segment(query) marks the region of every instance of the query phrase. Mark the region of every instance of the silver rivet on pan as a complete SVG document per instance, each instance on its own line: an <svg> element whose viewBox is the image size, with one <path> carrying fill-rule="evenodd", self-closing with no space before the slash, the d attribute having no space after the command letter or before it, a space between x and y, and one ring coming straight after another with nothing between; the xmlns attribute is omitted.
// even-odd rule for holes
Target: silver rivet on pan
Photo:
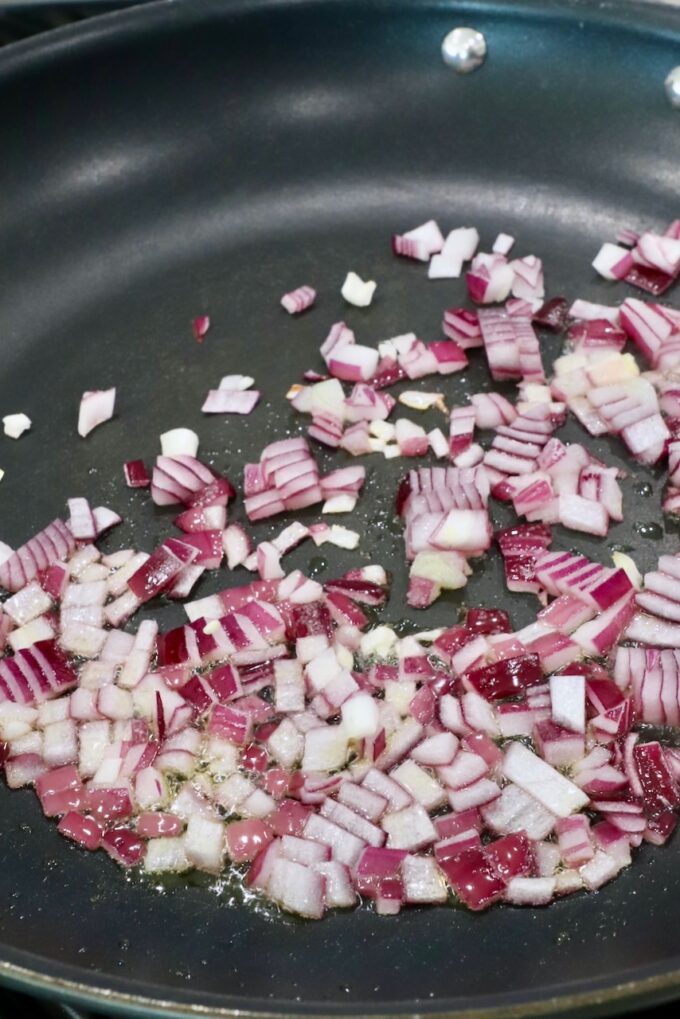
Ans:
<svg viewBox="0 0 680 1019"><path fill-rule="evenodd" d="M469 27L457 27L447 34L442 43L442 55L445 63L460 73L469 73L481 65L486 57L487 49L485 38L481 32Z"/></svg>
<svg viewBox="0 0 680 1019"><path fill-rule="evenodd" d="M667 96L672 106L676 108L680 108L680 65L674 68L668 75L665 80L665 87Z"/></svg>

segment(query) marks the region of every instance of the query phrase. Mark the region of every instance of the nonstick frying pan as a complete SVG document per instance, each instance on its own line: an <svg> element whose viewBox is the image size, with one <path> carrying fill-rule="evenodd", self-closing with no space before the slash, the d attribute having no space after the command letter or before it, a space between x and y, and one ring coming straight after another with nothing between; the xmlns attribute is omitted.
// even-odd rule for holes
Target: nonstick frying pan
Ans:
<svg viewBox="0 0 680 1019"><path fill-rule="evenodd" d="M203 454L229 474L270 440L302 427L284 406L283 393L307 366L318 365L316 350L331 322L344 317L368 343L411 329L428 339L438 338L441 310L463 298L462 283L428 283L421 266L392 258L388 237L435 215L443 226L477 224L487 248L501 228L518 237L518 250L544 257L549 292L609 302L625 294L596 279L588 266L598 246L621 226L661 225L679 214L680 118L664 97L663 78L680 59L680 12L652 5L348 0L178 0L104 17L8 48L0 56L0 409L29 413L34 429L17 443L1 438L0 537L15 545L63 510L65 498L78 493L123 510L126 520L107 547L151 546L170 527L169 516L122 486L122 461L155 455L159 433L180 423L200 431ZM564 1011L600 1013L674 996L680 988L677 905L680 888L680 839L661 850L642 849L633 867L596 895L580 895L540 910L497 908L481 916L454 909L412 909L390 920L365 909L309 924L238 904L229 885L196 879L170 886L127 879L109 860L74 849L46 822L32 793L0 791L0 975L13 984L135 1014L426 1014L522 1016ZM636 467L623 483L627 516L603 542L558 531L554 543L606 559L613 546L632 547L641 569L650 568L661 549L677 550L677 532L660 517L660 479ZM387 619L405 619L403 551L391 504L399 466L373 462L359 517L362 561L381 561L396 574ZM534 617L530 597L507 597L496 553L489 555L462 594L440 600L418 623L451 624L463 604L508 606L518 627ZM202 394L228 371L252 371L264 400L250 419L201 419ZM451 27L470 24L485 33L490 53L484 68L465 78L442 63L439 44ZM82 441L74 430L82 390L118 386L117 418ZM338 290L348 268L379 280L376 302L366 312L344 306ZM278 306L279 295L304 281L319 289L317 308L293 321ZM468 372L444 382L450 404L489 382L480 358ZM311 564L321 577L351 566L357 555L337 552ZM591 442L594 453L631 469L616 441ZM214 322L203 346L195 344L189 323L203 312ZM164 626L179 622L182 608L166 604L154 610ZM223 575L200 587L203 594L230 582ZM305 549L289 559L292 566L310 567ZM568 439L584 439L573 423L561 433ZM548 361L560 342L543 337Z"/></svg>

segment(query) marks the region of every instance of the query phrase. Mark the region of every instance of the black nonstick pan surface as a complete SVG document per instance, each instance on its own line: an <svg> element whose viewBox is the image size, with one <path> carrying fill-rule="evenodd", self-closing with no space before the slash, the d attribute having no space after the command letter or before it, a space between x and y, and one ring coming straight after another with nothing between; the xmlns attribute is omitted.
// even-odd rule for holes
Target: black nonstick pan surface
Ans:
<svg viewBox="0 0 680 1019"><path fill-rule="evenodd" d="M343 317L367 344L411 329L428 340L440 337L441 309L463 301L463 281L428 282L422 266L393 258L388 238L434 215L443 227L477 225L487 250L500 229L517 236L517 251L544 257L548 292L610 303L630 292L597 279L589 264L599 246L622 226L661 226L680 214L680 116L665 100L662 80L680 60L680 11L648 4L384 2L337 0L177 0L99 18L3 50L0 62L0 414L25 411L34 429L17 443L0 436L0 538L15 546L63 510L66 497L80 494L125 512L125 524L107 539L107 547L151 547L169 531L171 517L123 486L122 461L156 455L159 433L181 424L200 432L202 455L239 481L238 467L274 438L303 429L282 397L306 367L320 367L317 350L331 323ZM110 860L80 852L59 836L29 791L13 793L0 787L0 975L10 983L132 1014L424 1014L524 1016L557 1012L599 1014L674 996L680 989L680 840L659 851L644 847L631 868L595 895L578 895L541 910L498 908L482 915L440 908L407 910L395 918L378 918L369 908L308 924L239 904L229 887L196 878L172 887L128 880ZM641 569L651 568L661 550L678 550L677 531L660 516L661 481L651 470L632 468L617 441L589 441L573 422L559 434L630 470L623 485L627 518L602 541L555 530L554 547L576 547L605 562L614 546L631 548ZM391 505L401 465L372 458L361 509L347 522L362 531L360 553L325 553L310 565L323 578L364 560L392 568L396 580L383 619L407 620L402 543ZM482 562L465 591L442 599L416 621L419 628L453 623L463 604L505 606L519 628L536 614L531 598L507 595L495 551ZM264 399L250 418L202 418L201 398L228 371L254 374ZM442 37L456 25L473 25L486 35L490 56L481 70L462 78L445 66L439 53ZM83 441L76 436L77 404L84 389L118 387L117 417ZM345 306L338 290L349 268L378 281L377 299L368 311ZM442 382L450 405L490 383L481 353L474 352L469 371ZM306 281L319 290L316 308L297 320L278 306L281 294ZM191 319L207 312L213 325L202 346L192 338ZM180 622L182 609L168 603L153 610L164 626ZM202 582L199 595L241 580L224 573ZM303 546L287 562L308 569L313 554ZM560 342L545 333L545 357L549 363ZM324 465L342 459L320 452Z"/></svg>

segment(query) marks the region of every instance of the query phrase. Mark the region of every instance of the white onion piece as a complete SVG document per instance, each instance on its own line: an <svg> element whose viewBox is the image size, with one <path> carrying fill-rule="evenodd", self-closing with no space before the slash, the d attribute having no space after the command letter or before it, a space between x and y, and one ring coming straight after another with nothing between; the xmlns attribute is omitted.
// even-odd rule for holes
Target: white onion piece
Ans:
<svg viewBox="0 0 680 1019"><path fill-rule="evenodd" d="M80 436L85 437L97 426L109 420L113 416L115 404L116 392L115 387L104 391L97 390L84 392L81 398L77 429Z"/></svg>
<svg viewBox="0 0 680 1019"><path fill-rule="evenodd" d="M559 674L550 677L550 693L552 718L555 723L574 732L581 733L585 732L586 717L585 712L585 680L584 676Z"/></svg>
<svg viewBox="0 0 680 1019"><path fill-rule="evenodd" d="M196 457L199 446L199 436L192 430L187 428L179 427L164 433L160 436L162 455L170 457L185 455Z"/></svg>
<svg viewBox="0 0 680 1019"><path fill-rule="evenodd" d="M246 390L250 388L254 385L255 380L253 377L237 374L224 376L220 382L218 388L231 391L236 390Z"/></svg>
<svg viewBox="0 0 680 1019"><path fill-rule="evenodd" d="M428 277L432 279L449 278L458 278L461 274L463 263L472 259L479 243L479 234L475 228L458 228L449 233L442 247L441 252L433 255L428 268Z"/></svg>
<svg viewBox="0 0 680 1019"><path fill-rule="evenodd" d="M377 285L375 281L364 281L355 273L350 271L347 275L345 280L341 289L341 293L344 299L349 303L358 307L367 307L371 304Z"/></svg>
<svg viewBox="0 0 680 1019"><path fill-rule="evenodd" d="M440 459L447 457L449 453L449 442L440 428L436 428L427 433L427 436L431 450L436 457Z"/></svg>
<svg viewBox="0 0 680 1019"><path fill-rule="evenodd" d="M461 227L450 231L445 240L442 249L442 254L448 257L453 256L459 258L461 262L470 261L474 256L478 246L480 238L478 231L474 228Z"/></svg>
<svg viewBox="0 0 680 1019"><path fill-rule="evenodd" d="M95 507L92 511L96 532L96 537L98 537L109 529L122 523L123 518L117 513L107 507L99 506L101 507Z"/></svg>
<svg viewBox="0 0 680 1019"><path fill-rule="evenodd" d="M2 418L4 434L14 439L18 439L23 433L31 428L32 422L30 418L24 413L9 414Z"/></svg>
<svg viewBox="0 0 680 1019"><path fill-rule="evenodd" d="M352 550L358 547L360 539L359 533L340 525L333 524L324 540L329 543L341 548Z"/></svg>
<svg viewBox="0 0 680 1019"><path fill-rule="evenodd" d="M619 324L619 307L606 306L580 299L576 299L569 308L569 314L572 318L586 320L605 319L615 325Z"/></svg>
<svg viewBox="0 0 680 1019"><path fill-rule="evenodd" d="M462 270L462 261L454 254L444 254L443 252L433 255L429 263L428 270L428 278L433 279L450 279L459 278Z"/></svg>
<svg viewBox="0 0 680 1019"><path fill-rule="evenodd" d="M322 507L322 514L335 514L353 512L357 502L357 496L352 493L339 493L328 498L324 503Z"/></svg>
<svg viewBox="0 0 680 1019"><path fill-rule="evenodd" d="M497 237L492 247L492 252L501 255L507 256L514 245L516 239L512 236L501 232Z"/></svg>
<svg viewBox="0 0 680 1019"><path fill-rule="evenodd" d="M506 752L503 763L503 773L508 780L513 782L558 817L565 817L589 804L589 797L572 782L566 778L526 747L518 743L513 743Z"/></svg>
<svg viewBox="0 0 680 1019"><path fill-rule="evenodd" d="M18 626L24 625L50 609L52 605L52 600L36 581L32 581L3 603L3 610L14 622Z"/></svg>
<svg viewBox="0 0 680 1019"><path fill-rule="evenodd" d="M238 389L230 390L221 387L218 389L209 391L200 410L207 414L236 414L245 415L250 414L259 401L261 392L252 389L246 390Z"/></svg>
<svg viewBox="0 0 680 1019"><path fill-rule="evenodd" d="M237 524L229 524L223 533L223 543L224 551L226 555L228 568L231 570L237 566L243 564L251 552L251 543L249 537L241 525Z"/></svg>
<svg viewBox="0 0 680 1019"><path fill-rule="evenodd" d="M377 701L367 692L358 692L344 702L341 709L343 730L349 739L362 739L374 736L379 728L380 723Z"/></svg>
<svg viewBox="0 0 680 1019"><path fill-rule="evenodd" d="M642 586L642 575L634 561L630 556L622 552L617 551L612 553L612 560L615 567L625 571L634 587L639 591Z"/></svg>
<svg viewBox="0 0 680 1019"><path fill-rule="evenodd" d="M54 630L44 616L34 619L22 626L11 631L8 636L8 642L15 653L36 643L43 640L48 640L54 637Z"/></svg>

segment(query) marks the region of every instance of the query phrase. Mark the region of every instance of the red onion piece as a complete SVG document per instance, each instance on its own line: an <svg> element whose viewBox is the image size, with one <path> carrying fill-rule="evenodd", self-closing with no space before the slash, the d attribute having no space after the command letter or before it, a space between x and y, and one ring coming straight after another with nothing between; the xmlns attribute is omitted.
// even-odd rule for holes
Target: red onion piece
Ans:
<svg viewBox="0 0 680 1019"><path fill-rule="evenodd" d="M131 488L146 488L150 486L151 480L143 460L128 461L124 465L124 473L127 486Z"/></svg>
<svg viewBox="0 0 680 1019"><path fill-rule="evenodd" d="M621 324L628 335L650 361L652 365L656 365L659 353L673 331L673 325L663 313L658 305L649 304L634 298L628 298L623 303L620 310Z"/></svg>
<svg viewBox="0 0 680 1019"><path fill-rule="evenodd" d="M530 255L520 259L516 259L509 263L509 267L514 273L511 291L514 297L531 301L544 298L543 262L535 256Z"/></svg>
<svg viewBox="0 0 680 1019"><path fill-rule="evenodd" d="M65 655L53 640L43 640L17 652L13 657L0 660L0 701L5 700L26 704L52 699L76 685L77 677Z"/></svg>
<svg viewBox="0 0 680 1019"><path fill-rule="evenodd" d="M635 246L640 236L640 233L630 228L622 228L617 234L616 239L619 243L629 248Z"/></svg>
<svg viewBox="0 0 680 1019"><path fill-rule="evenodd" d="M75 540L92 541L96 536L96 527L92 511L86 499L82 498L73 498L68 500L69 513L70 515L68 523Z"/></svg>
<svg viewBox="0 0 680 1019"><path fill-rule="evenodd" d="M605 242L591 264L599 275L608 280L623 280L634 264L634 259L631 253L625 248Z"/></svg>
<svg viewBox="0 0 680 1019"><path fill-rule="evenodd" d="M225 530L227 519L227 511L225 506L215 505L214 506L196 507L188 509L174 518L173 524L186 533L199 533L203 531L218 530Z"/></svg>
<svg viewBox="0 0 680 1019"><path fill-rule="evenodd" d="M501 609L471 608L467 610L464 627L473 633L486 635L512 632L508 613Z"/></svg>
<svg viewBox="0 0 680 1019"><path fill-rule="evenodd" d="M460 348L464 350L482 346L482 339L477 312L462 308L452 308L444 311L442 330L447 338L457 343Z"/></svg>
<svg viewBox="0 0 680 1019"><path fill-rule="evenodd" d="M555 297L545 302L538 310L533 313L532 320L533 324L537 326L557 333L562 332L566 325L568 310L568 303L565 298L559 297Z"/></svg>
<svg viewBox="0 0 680 1019"><path fill-rule="evenodd" d="M125 867L131 867L137 865L143 858L146 851L146 847L143 841L127 828L111 828L102 835L101 846L116 862Z"/></svg>
<svg viewBox="0 0 680 1019"><path fill-rule="evenodd" d="M355 343L354 332L346 326L344 322L338 322L332 326L326 339L319 350L326 364L330 355L337 345L341 347Z"/></svg>
<svg viewBox="0 0 680 1019"><path fill-rule="evenodd" d="M626 335L624 331L605 319L594 319L587 321L578 321L571 324L568 331L568 341L577 349L609 349L621 351L626 341Z"/></svg>
<svg viewBox="0 0 680 1019"><path fill-rule="evenodd" d="M192 320L192 331L195 339L198 343L202 343L210 328L211 323L209 315L203 315L197 317Z"/></svg>
<svg viewBox="0 0 680 1019"><path fill-rule="evenodd" d="M503 310L491 309L480 309L478 315L484 346L492 376L496 380L518 378L522 375L516 331L516 321Z"/></svg>
<svg viewBox="0 0 680 1019"><path fill-rule="evenodd" d="M639 238L637 243L631 253L634 260L640 265L650 267L675 278L680 271L680 240L672 236L655 234L651 232L644 232Z"/></svg>
<svg viewBox="0 0 680 1019"><path fill-rule="evenodd" d="M467 367L468 361L463 349L453 340L449 339L444 341L435 341L431 343L427 349L436 359L436 369L439 374L445 375L463 370Z"/></svg>
<svg viewBox="0 0 680 1019"><path fill-rule="evenodd" d="M74 841L79 845L88 850L93 851L99 848L103 834L101 826L92 818L74 811L68 811L61 819L58 825L59 832Z"/></svg>
<svg viewBox="0 0 680 1019"><path fill-rule="evenodd" d="M431 220L401 235L394 234L392 238L392 249L394 254L425 262L429 261L430 257L443 249L444 239L435 220Z"/></svg>
<svg viewBox="0 0 680 1019"><path fill-rule="evenodd" d="M624 278L626 282L655 296L660 296L667 291L674 281L675 276L653 267L648 267L641 264L633 264Z"/></svg>
<svg viewBox="0 0 680 1019"><path fill-rule="evenodd" d="M369 381L375 374L378 364L379 356L377 350L354 343L342 347L336 346L328 356L327 362L330 374L341 380L354 382Z"/></svg>
<svg viewBox="0 0 680 1019"><path fill-rule="evenodd" d="M344 400L344 415L349 422L384 420L388 417L396 402L389 394L379 393L370 385L362 383L356 383L349 397Z"/></svg>
<svg viewBox="0 0 680 1019"><path fill-rule="evenodd" d="M197 459L188 455L179 455L175 456L158 456L153 472L151 489L153 501L158 505L168 505L183 502L187 505L196 505L196 499L215 483L216 479L214 473Z"/></svg>
<svg viewBox="0 0 680 1019"><path fill-rule="evenodd" d="M488 700L503 699L543 682L543 675L537 654L527 654L471 670L464 677L464 684L469 689L474 689Z"/></svg>
<svg viewBox="0 0 680 1019"><path fill-rule="evenodd" d="M185 542L181 542L175 539L170 539L160 546L128 580L128 587L142 602L146 601L165 590L178 575L186 565L195 561L198 556L198 549ZM187 536L188 543L191 536Z"/></svg>
<svg viewBox="0 0 680 1019"><path fill-rule="evenodd" d="M187 505L192 508L203 508L215 506L225 506L235 497L236 492L232 484L225 477L214 477L211 480L190 495L187 501ZM203 471L207 470L204 465L200 465ZM205 474L201 474L204 479Z"/></svg>
<svg viewBox="0 0 680 1019"><path fill-rule="evenodd" d="M294 290L283 295L280 303L289 314L298 314L304 311L313 305L316 299L316 292L311 286L303 285Z"/></svg>
<svg viewBox="0 0 680 1019"><path fill-rule="evenodd" d="M486 908L502 897L506 886L504 880L496 874L483 849L468 849L448 859L440 859L438 862L454 892L471 910L476 911Z"/></svg>
<svg viewBox="0 0 680 1019"><path fill-rule="evenodd" d="M55 520L12 554L0 566L0 586L11 592L16 592L37 576L39 572L61 559L66 559L75 550L75 541L69 528L59 518Z"/></svg>
<svg viewBox="0 0 680 1019"><path fill-rule="evenodd" d="M514 272L503 255L478 253L473 260L470 269L466 275L466 282L470 298L477 303L486 304L505 301L510 293L514 278Z"/></svg>
<svg viewBox="0 0 680 1019"><path fill-rule="evenodd" d="M646 813L652 817L678 807L680 803L680 794L666 762L662 748L657 741L644 744L637 744L633 750L633 760L642 789L643 802Z"/></svg>

